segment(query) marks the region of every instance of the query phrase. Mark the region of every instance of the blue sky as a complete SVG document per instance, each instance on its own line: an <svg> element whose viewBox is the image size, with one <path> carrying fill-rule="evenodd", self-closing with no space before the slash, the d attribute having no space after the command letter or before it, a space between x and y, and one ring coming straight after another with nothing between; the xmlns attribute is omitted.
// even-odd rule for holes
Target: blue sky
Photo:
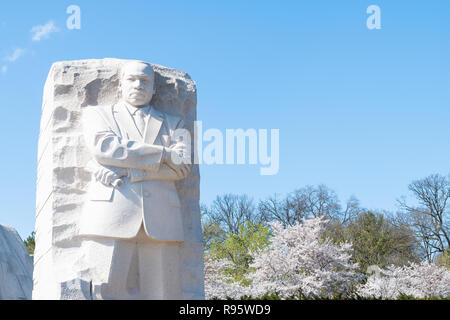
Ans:
<svg viewBox="0 0 450 320"><path fill-rule="evenodd" d="M110 57L139 59L187 71L198 84L198 117L205 129L250 128L280 129L280 170L276 176L260 176L258 166L201 166L201 201L208 204L220 193L246 193L256 199L264 198L275 193L284 194L306 185L323 183L334 189L343 202L353 193L367 208L396 210L396 199L407 194L407 185L413 180L434 173L447 174L450 170L450 131L449 124L450 79L450 1L414 1L251 1L133 1L109 1L3 1L0 12L0 94L2 105L0 109L2 145L0 199L0 222L15 227L24 238L34 229L36 158L43 85L51 65L54 61ZM76 3L81 9L81 30L66 29L66 7ZM366 8L373 3L381 8L381 30L368 30ZM31 28L50 22L60 31L33 42Z"/></svg>

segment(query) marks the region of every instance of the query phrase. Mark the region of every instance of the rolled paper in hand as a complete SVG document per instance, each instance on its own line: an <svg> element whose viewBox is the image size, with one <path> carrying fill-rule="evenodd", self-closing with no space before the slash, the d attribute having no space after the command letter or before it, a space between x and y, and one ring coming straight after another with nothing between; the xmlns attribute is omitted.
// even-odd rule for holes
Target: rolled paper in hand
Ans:
<svg viewBox="0 0 450 320"><path fill-rule="evenodd" d="M122 184L123 182L123 180L119 178L119 179L114 180L111 184L114 188L116 188Z"/></svg>

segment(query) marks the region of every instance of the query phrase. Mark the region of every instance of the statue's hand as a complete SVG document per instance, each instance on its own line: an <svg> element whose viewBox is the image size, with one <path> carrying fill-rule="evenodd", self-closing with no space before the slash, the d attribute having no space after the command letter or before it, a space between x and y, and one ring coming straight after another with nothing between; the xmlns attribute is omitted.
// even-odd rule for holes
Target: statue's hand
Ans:
<svg viewBox="0 0 450 320"><path fill-rule="evenodd" d="M181 178L183 178L187 176L191 168L191 164L186 162L186 155L187 149L185 144L178 144L178 143L166 149L165 157L164 161L171 169L175 171L177 175Z"/></svg>
<svg viewBox="0 0 450 320"><path fill-rule="evenodd" d="M179 179L181 179L186 178L190 171L191 167L191 165L189 164L184 164L178 165L168 164L169 167L173 170L174 170Z"/></svg>
<svg viewBox="0 0 450 320"><path fill-rule="evenodd" d="M169 166L170 164L177 165L181 165L185 163L186 154L187 150L185 144L180 144L178 143L173 145L168 148L166 148L166 162Z"/></svg>
<svg viewBox="0 0 450 320"><path fill-rule="evenodd" d="M95 173L94 174L95 177L97 181L99 181L105 185L109 186L110 185L117 186L121 182L120 178L126 176L128 176L128 170L123 168L113 168L99 167Z"/></svg>

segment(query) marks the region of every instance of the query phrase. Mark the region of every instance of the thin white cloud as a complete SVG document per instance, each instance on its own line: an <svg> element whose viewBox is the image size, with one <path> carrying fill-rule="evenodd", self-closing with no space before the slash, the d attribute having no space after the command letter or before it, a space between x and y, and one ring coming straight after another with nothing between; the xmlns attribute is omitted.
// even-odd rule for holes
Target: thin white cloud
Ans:
<svg viewBox="0 0 450 320"><path fill-rule="evenodd" d="M5 65L3 65L1 69L1 71L4 75L7 71L8 67Z"/></svg>
<svg viewBox="0 0 450 320"><path fill-rule="evenodd" d="M17 60L22 56L24 55L25 51L25 50L20 48L16 48L11 56L8 56L3 59L10 62L15 62Z"/></svg>
<svg viewBox="0 0 450 320"><path fill-rule="evenodd" d="M51 33L58 32L59 30L55 25L53 21L52 20L43 25L32 26L31 32L33 33L32 38L33 41L39 41L44 38L48 38Z"/></svg>

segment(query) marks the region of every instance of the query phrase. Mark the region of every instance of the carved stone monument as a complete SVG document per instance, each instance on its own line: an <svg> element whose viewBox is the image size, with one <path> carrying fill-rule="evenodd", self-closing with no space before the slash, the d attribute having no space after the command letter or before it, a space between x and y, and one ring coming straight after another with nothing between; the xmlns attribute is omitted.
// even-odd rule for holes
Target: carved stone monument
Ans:
<svg viewBox="0 0 450 320"><path fill-rule="evenodd" d="M36 240L33 299L203 299L203 250L201 236L199 197L199 166L190 164L190 159L194 159L192 134L196 112L196 85L186 73L160 66L132 60L103 59L62 62L53 64L45 86L39 142L36 217Z"/></svg>
<svg viewBox="0 0 450 320"><path fill-rule="evenodd" d="M0 300L27 300L31 299L32 289L33 284L32 280L33 264L32 260L22 240L16 230L10 227L0 224Z"/></svg>

